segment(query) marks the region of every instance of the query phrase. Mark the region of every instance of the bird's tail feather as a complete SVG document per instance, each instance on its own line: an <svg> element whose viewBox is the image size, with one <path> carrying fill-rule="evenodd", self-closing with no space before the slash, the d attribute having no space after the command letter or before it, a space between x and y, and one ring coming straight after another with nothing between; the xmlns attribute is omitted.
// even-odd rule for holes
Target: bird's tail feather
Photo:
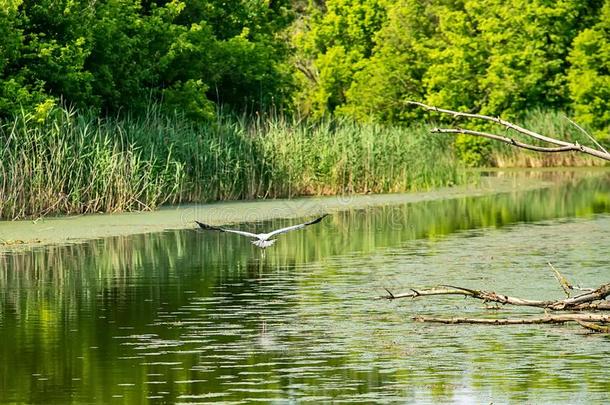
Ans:
<svg viewBox="0 0 610 405"><path fill-rule="evenodd" d="M251 242L253 244L259 247L260 248L264 249L274 244L276 240L277 239L273 239L269 240L255 240Z"/></svg>

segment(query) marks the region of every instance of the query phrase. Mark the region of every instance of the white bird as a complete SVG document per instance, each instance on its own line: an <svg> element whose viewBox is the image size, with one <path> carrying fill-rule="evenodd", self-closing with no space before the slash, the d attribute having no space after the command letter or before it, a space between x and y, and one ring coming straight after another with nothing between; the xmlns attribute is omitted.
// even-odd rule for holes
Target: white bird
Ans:
<svg viewBox="0 0 610 405"><path fill-rule="evenodd" d="M283 228L267 233L261 233L257 234L244 231L223 228L209 225L196 221L195 222L202 228L206 230L215 230L217 231L233 233L255 239L250 242L262 249L264 249L276 243L276 239L270 239L273 237L287 232L304 228L309 225L318 223L329 214L324 214L323 216L308 222Z"/></svg>

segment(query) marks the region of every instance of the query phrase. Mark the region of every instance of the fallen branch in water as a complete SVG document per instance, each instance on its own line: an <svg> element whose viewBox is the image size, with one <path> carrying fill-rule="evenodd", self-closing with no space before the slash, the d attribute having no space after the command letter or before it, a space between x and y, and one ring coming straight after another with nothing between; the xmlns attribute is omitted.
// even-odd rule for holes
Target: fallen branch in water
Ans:
<svg viewBox="0 0 610 405"><path fill-rule="evenodd" d="M577 142L570 142L564 141L540 134L499 118L478 114L459 112L428 105L420 102L412 101L406 101L407 104L418 106L428 110L450 115L457 117L462 117L490 121L505 127L526 136L556 146L539 146L526 143L517 140L510 137L479 131L470 130L461 128L433 128L430 132L437 133L443 133L466 134L487 138L521 148L535 151L551 153L574 151L580 152L606 160L610 162L610 153L604 149L601 145L594 141L598 149L582 145ZM581 127L577 126L580 130L584 131Z"/></svg>
<svg viewBox="0 0 610 405"><path fill-rule="evenodd" d="M558 300L532 300L519 298L497 293L493 291L477 290L469 288L450 286L441 286L428 289L411 289L411 291L405 293L395 294L387 290L389 294L383 297L389 300L403 298L419 298L428 296L443 295L460 295L477 299L487 302L492 302L507 305L537 307L556 311L565 310L610 310L610 301L606 301L605 298L610 295L610 282L595 289L576 296Z"/></svg>
<svg viewBox="0 0 610 405"><path fill-rule="evenodd" d="M569 298L557 300L532 300L513 297L491 291L477 290L468 288L444 285L428 289L412 289L408 292L395 294L386 288L388 295L381 297L390 300L402 298L419 298L442 295L459 295L482 300L486 303L491 302L506 305L536 307L556 311L610 310L610 301L606 300L610 293L610 283L604 284L597 288L589 290L579 295L570 298L569 293L576 288L549 263L554 271L555 276ZM475 324L498 325L539 324L575 322L587 329L597 332L610 333L610 326L606 325L610 320L610 314L578 313L546 314L540 317L494 319L482 318L467 318L461 317L441 318L422 316L414 316L414 321L450 324Z"/></svg>
<svg viewBox="0 0 610 405"><path fill-rule="evenodd" d="M452 324L473 324L496 325L510 325L533 324L556 324L570 322L576 322L590 329L598 331L603 331L607 332L609 328L591 322L597 322L606 323L610 322L610 315L588 314L564 314L548 315L543 316L517 319L513 318L497 319L465 318L461 317L449 318L441 318L422 316L416 316L412 319L418 322Z"/></svg>

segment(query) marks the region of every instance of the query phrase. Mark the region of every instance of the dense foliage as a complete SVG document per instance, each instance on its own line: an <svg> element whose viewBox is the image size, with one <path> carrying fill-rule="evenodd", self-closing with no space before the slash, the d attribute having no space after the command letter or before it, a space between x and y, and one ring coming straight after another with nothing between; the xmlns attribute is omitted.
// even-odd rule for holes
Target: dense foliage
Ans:
<svg viewBox="0 0 610 405"><path fill-rule="evenodd" d="M514 118L536 108L573 111L577 120L598 130L610 129L610 13L610 1L549 0L487 0L483 1L405 0L394 2L383 0L327 0L324 7L314 6L295 40L300 66L308 66L307 74L301 74L301 107L319 116L332 113L350 116L360 120L403 121L415 117L415 112L404 105L404 100L414 99L449 108L474 111Z"/></svg>
<svg viewBox="0 0 610 405"><path fill-rule="evenodd" d="M287 45L277 34L292 21L288 5L285 1L262 2L245 0L226 2L219 0L150 1L146 0L0 0L0 31L4 39L0 50L0 113L5 115L17 112L22 108L37 108L41 116L60 100L80 107L95 108L104 113L114 113L125 109L142 111L153 100L163 100L166 107L178 109L195 118L210 118L214 111L214 102L257 109L273 102L280 104L285 102L292 88L290 71L286 63Z"/></svg>
<svg viewBox="0 0 610 405"><path fill-rule="evenodd" d="M143 110L153 101L197 119L212 118L218 105L249 113L276 108L319 118L335 114L363 121L396 122L410 120L418 115L404 105L404 99L415 99L446 107L514 117L536 108L563 110L573 114L577 120L600 133L610 127L610 0L512 0L456 1L434 0L299 0L234 1L210 0L0 0L0 114L7 116L23 109L35 111L43 118L53 105L61 102L80 107L94 108L102 114Z"/></svg>

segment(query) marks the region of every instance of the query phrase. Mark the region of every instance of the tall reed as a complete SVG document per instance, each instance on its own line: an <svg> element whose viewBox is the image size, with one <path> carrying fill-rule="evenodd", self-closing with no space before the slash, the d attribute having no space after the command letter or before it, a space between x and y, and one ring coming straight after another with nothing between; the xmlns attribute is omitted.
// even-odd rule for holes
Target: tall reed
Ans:
<svg viewBox="0 0 610 405"><path fill-rule="evenodd" d="M92 115L58 108L41 122L32 115L23 114L0 125L0 218L10 219L34 217L55 213L66 214L151 209L163 203L198 202L217 200L286 197L302 195L406 191L458 183L465 179L450 151L450 139L429 135L424 127L399 128L331 121L314 124L292 121L281 118L251 119L219 113L215 122L194 125L177 117L164 116L152 107L146 116L117 119L99 119Z"/></svg>
<svg viewBox="0 0 610 405"><path fill-rule="evenodd" d="M0 218L12 219L42 216L51 213L75 213L108 212L149 208L173 199L182 181L183 174L182 165L167 154L161 157L156 155L153 144L145 149L131 142L120 123L109 120L98 120L86 115L80 116L69 110L57 109L43 122L37 122L33 115L23 114L0 126Z"/></svg>

